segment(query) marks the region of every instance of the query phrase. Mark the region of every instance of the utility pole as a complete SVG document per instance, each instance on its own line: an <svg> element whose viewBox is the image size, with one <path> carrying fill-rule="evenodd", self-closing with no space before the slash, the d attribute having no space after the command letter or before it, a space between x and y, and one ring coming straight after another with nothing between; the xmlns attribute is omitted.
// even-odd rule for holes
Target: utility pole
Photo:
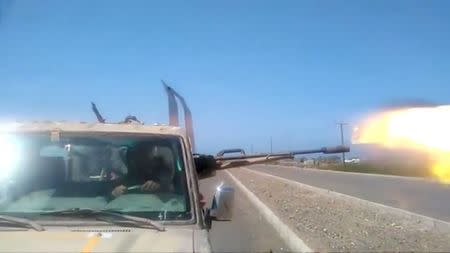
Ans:
<svg viewBox="0 0 450 253"><path fill-rule="evenodd" d="M340 128L341 144L343 147L344 145L344 141L343 126L346 125L347 125L347 123L339 122L340 123L336 123L338 124ZM342 161L344 168L346 164L345 163L345 152L342 152Z"/></svg>
<svg viewBox="0 0 450 253"><path fill-rule="evenodd" d="M272 148L273 148L272 141L272 137L270 137L270 151L271 155L273 151Z"/></svg>
<svg viewBox="0 0 450 253"><path fill-rule="evenodd" d="M251 151L250 149L250 154L254 154L253 145L252 143L250 147Z"/></svg>

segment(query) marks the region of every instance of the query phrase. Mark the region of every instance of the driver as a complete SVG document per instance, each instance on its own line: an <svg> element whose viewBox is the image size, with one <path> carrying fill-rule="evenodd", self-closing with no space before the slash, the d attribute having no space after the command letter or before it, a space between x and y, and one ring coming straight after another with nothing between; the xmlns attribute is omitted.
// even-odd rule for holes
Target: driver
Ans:
<svg viewBox="0 0 450 253"><path fill-rule="evenodd" d="M129 172L125 178L116 180L115 187L110 194L115 198L122 195L131 188L137 187L143 192L149 193L160 192L174 192L173 179L173 174L169 167L161 156L155 156L153 150L148 147L141 152L137 152L136 160L136 165L134 169L130 168Z"/></svg>

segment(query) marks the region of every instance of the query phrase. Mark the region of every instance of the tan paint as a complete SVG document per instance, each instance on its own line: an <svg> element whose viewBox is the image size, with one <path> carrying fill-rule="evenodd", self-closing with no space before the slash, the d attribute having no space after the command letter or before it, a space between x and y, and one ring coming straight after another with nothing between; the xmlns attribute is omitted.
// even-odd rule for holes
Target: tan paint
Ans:
<svg viewBox="0 0 450 253"><path fill-rule="evenodd" d="M129 232L105 232L92 234L88 232L72 232L67 228L62 228L57 230L40 232L34 231L28 231L0 232L0 252L81 252L111 252L193 252L193 229L188 228L168 229L164 232L148 229L133 229Z"/></svg>
<svg viewBox="0 0 450 253"><path fill-rule="evenodd" d="M194 231L200 228L190 228L178 229L168 226L165 232L146 229L131 229L131 232L120 232L104 233L93 236L87 232L72 232L67 228L60 228L56 231L50 227L46 227L48 231L40 232L30 230L28 231L0 232L0 252L75 252L79 251L84 252L194 252ZM51 132L56 131L60 132L83 133L126 134L148 134L180 136L183 140L183 150L186 156L186 163L189 167L193 166L192 156L189 155L190 145L184 129L179 127L159 125L118 124L51 122L36 122L29 123L0 124L0 133L24 133ZM189 169L187 173L190 181L190 191L194 191L191 202L197 217L201 217L200 209L194 204L198 202L198 187L194 170ZM210 247L206 230L202 230L195 238L197 250L201 252L210 252Z"/></svg>
<svg viewBox="0 0 450 253"><path fill-rule="evenodd" d="M96 123L80 123L58 122L41 122L19 123L13 122L15 123L6 123L0 124L0 132L6 133L23 132L51 132L55 131L66 132L101 133L121 133L154 134L175 135L185 137L186 135L185 129L179 127L163 125L151 125L129 124L118 124Z"/></svg>

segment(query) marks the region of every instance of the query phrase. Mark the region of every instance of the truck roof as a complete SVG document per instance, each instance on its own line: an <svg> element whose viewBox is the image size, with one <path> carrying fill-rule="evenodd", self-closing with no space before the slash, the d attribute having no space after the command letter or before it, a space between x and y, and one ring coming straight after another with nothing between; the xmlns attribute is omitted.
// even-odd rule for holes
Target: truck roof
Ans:
<svg viewBox="0 0 450 253"><path fill-rule="evenodd" d="M130 124L110 123L86 123L84 122L45 121L41 122L13 122L0 124L0 132L6 133L23 132L49 132L53 131L66 132L88 132L93 133L97 132L108 133L131 133L150 134L171 135L175 135L185 137L185 129L180 127L156 124L154 125Z"/></svg>

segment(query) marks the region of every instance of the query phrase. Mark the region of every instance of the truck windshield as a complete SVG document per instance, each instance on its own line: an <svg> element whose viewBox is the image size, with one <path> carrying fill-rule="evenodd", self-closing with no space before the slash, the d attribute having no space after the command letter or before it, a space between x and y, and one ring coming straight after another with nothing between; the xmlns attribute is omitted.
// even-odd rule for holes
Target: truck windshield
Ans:
<svg viewBox="0 0 450 253"><path fill-rule="evenodd" d="M98 134L46 134L0 134L0 214L35 216L60 210L77 209L109 210L156 220L185 220L191 217L185 170L180 139L175 136L147 136Z"/></svg>

